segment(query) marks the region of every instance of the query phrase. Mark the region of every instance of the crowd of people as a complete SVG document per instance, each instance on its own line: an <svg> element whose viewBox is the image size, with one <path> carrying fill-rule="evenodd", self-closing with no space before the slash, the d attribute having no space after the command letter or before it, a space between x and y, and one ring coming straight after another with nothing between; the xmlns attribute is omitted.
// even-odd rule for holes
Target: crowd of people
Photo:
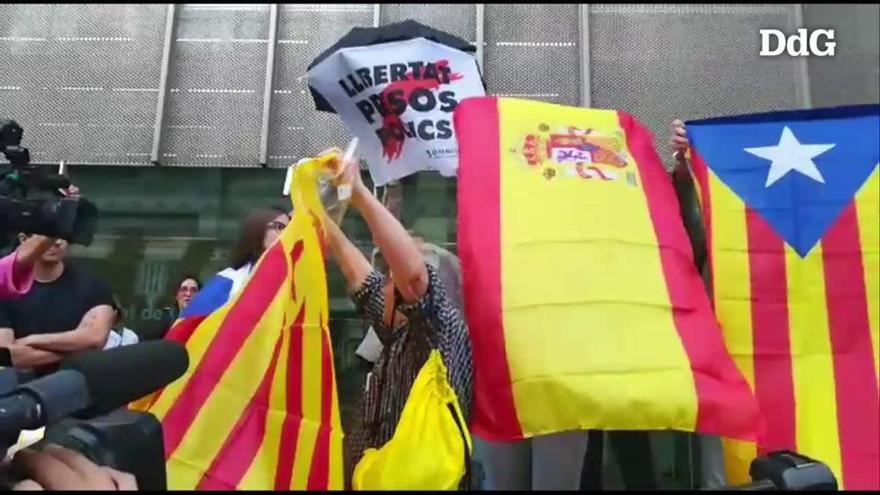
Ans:
<svg viewBox="0 0 880 495"><path fill-rule="evenodd" d="M412 383L433 348L439 351L448 370L448 378L466 418L470 414L473 397L473 366L468 328L463 316L457 263L441 263L423 239L415 238L361 181L359 167L342 164L344 172L333 180L353 187L349 205L363 218L381 255L381 262L370 262L329 216L325 222L328 253L343 274L357 311L369 326L375 347L353 430L346 433L346 479L366 449L380 447L392 438ZM14 367L33 368L44 374L53 371L66 354L163 338L197 295L224 303L241 289L262 253L274 242L290 221L290 210L274 206L252 210L244 219L227 267L213 278L224 282L203 285L197 276L186 274L176 283L174 301L157 325L135 332L124 326L121 309L108 286L85 269L65 262L68 245L64 240L22 233L16 251L0 260L0 347L8 347ZM657 489L648 432L607 432L569 431L513 442L494 442L476 438L474 456L485 474L484 488L520 490L572 490L601 488L603 438L607 438L623 469L625 488ZM683 122L673 121L669 144L676 160L670 176L679 201L682 220L691 240L698 269L706 276L704 236L692 180L684 154L688 144ZM101 469L67 450L50 449L44 452L22 451L19 462L29 465L34 478L18 488L55 487L60 474ZM719 438L702 438L703 487L717 487L725 484ZM83 487L131 487L132 481L116 471L99 471L103 485L83 482ZM79 194L74 186L63 194Z"/></svg>

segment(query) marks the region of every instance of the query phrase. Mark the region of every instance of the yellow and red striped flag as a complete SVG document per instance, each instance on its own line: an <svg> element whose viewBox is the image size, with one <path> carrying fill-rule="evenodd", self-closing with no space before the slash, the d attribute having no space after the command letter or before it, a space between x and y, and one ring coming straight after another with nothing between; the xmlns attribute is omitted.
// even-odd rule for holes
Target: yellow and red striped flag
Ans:
<svg viewBox="0 0 880 495"><path fill-rule="evenodd" d="M729 349L754 390L767 424L766 434L753 443L726 441L725 452L730 481L747 482L749 463L758 453L782 449L794 450L828 464L844 489L880 489L880 392L878 388L878 358L880 310L880 105L737 116L688 122L693 167L706 226L716 311Z"/></svg>
<svg viewBox="0 0 880 495"><path fill-rule="evenodd" d="M178 321L167 337L185 342L190 358L190 367L183 377L134 407L145 408L163 423L169 489L182 490L202 489L321 490L344 488L341 426L328 324L328 303L320 221L321 207L316 184L316 174L327 156L297 166L293 194L294 212L292 220L276 242L263 254L241 291L220 308L207 315L191 315Z"/></svg>
<svg viewBox="0 0 880 495"><path fill-rule="evenodd" d="M507 98L474 98L463 101L453 115L461 153L458 175L458 248L461 259L466 314L473 345L475 373L475 402L471 430L486 439L509 440L575 429L671 429L703 432L739 438L754 438L759 426L755 399L727 351L696 268L671 181L653 147L650 133L630 115L618 111L578 108Z"/></svg>

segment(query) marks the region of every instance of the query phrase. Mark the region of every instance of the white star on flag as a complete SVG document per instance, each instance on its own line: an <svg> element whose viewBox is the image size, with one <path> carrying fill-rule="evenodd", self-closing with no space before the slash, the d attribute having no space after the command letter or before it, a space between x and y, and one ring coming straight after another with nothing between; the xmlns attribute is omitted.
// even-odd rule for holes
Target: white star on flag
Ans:
<svg viewBox="0 0 880 495"><path fill-rule="evenodd" d="M786 125L783 130L778 145L761 147L746 148L743 150L753 155L772 161L765 185L767 188L791 171L795 170L816 181L824 184L824 179L812 159L834 147L836 144L801 144L790 130Z"/></svg>

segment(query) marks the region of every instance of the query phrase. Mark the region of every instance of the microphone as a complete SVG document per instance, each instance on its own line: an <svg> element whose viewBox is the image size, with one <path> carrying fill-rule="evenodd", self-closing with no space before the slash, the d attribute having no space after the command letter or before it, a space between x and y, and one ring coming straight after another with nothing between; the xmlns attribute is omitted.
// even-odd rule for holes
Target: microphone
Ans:
<svg viewBox="0 0 880 495"><path fill-rule="evenodd" d="M24 384L0 399L0 435L17 434L21 430L37 429L74 414L84 417L98 416L116 410L165 386L182 376L188 367L188 355L184 346L173 341L152 341L108 350L84 351L62 361L59 371Z"/></svg>
<svg viewBox="0 0 880 495"><path fill-rule="evenodd" d="M18 434L19 431L36 429L58 420L89 405L89 396L85 378L75 371L65 370L32 381L18 387L6 397L0 399L0 435Z"/></svg>
<svg viewBox="0 0 880 495"><path fill-rule="evenodd" d="M160 389L182 376L189 366L188 354L184 346L177 342L166 340L157 340L104 350L88 351L74 355L62 361L60 366L61 370L72 370L84 375L91 401L87 409L76 414L83 417L99 415L113 411Z"/></svg>

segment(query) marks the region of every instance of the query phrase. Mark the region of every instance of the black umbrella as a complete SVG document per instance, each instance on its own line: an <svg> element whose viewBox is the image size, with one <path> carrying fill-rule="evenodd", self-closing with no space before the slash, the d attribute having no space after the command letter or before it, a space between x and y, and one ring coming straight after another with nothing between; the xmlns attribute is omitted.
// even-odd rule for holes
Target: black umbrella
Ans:
<svg viewBox="0 0 880 495"><path fill-rule="evenodd" d="M374 28L365 28L357 27L353 28L337 42L314 59L307 67L307 71L339 50L349 48L413 39L421 37L452 48L466 52L475 52L475 47L469 42L459 37L424 25L413 20L407 20ZM309 86L317 110L335 113L335 111L327 101L313 88Z"/></svg>

